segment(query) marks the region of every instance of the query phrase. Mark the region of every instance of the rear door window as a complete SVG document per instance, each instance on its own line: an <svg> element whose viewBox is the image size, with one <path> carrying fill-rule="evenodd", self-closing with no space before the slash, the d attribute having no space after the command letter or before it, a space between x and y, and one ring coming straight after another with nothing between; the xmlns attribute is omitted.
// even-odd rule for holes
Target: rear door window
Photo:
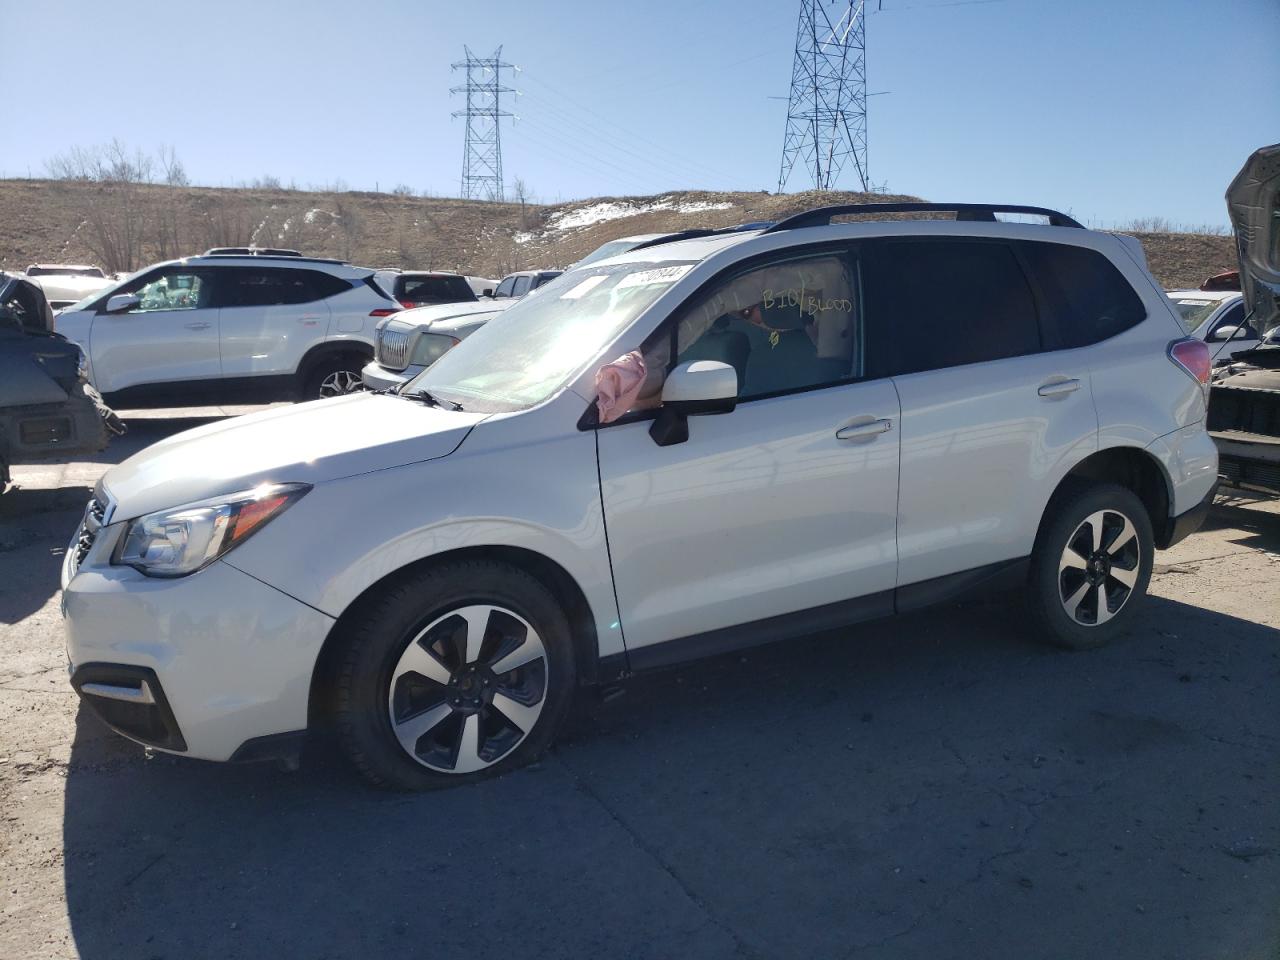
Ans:
<svg viewBox="0 0 1280 960"><path fill-rule="evenodd" d="M862 246L860 255L868 332L867 365L870 376L893 376L1032 354L1042 349L1037 309L1031 288L1011 246L1005 242L961 239L876 240Z"/></svg>
<svg viewBox="0 0 1280 960"><path fill-rule="evenodd" d="M1040 289L1045 310L1045 333L1048 349L1074 348L1101 342L1140 323L1147 315L1141 299L1119 271L1103 254L1087 248L1047 242L1022 242L1019 249Z"/></svg>

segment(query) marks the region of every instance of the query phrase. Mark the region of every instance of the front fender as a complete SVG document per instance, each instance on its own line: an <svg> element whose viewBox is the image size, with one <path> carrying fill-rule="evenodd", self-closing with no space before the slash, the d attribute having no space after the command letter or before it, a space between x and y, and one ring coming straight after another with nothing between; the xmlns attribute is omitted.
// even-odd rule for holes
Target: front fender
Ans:
<svg viewBox="0 0 1280 960"><path fill-rule="evenodd" d="M613 589L598 482L594 433L577 433L509 446L472 435L453 455L430 463L412 464L317 485L303 500L225 558L226 562L335 618L372 585L403 567L462 548L513 547L529 550L557 563L578 583L593 612L601 657L624 651ZM493 424L484 433L506 433L501 424Z"/></svg>

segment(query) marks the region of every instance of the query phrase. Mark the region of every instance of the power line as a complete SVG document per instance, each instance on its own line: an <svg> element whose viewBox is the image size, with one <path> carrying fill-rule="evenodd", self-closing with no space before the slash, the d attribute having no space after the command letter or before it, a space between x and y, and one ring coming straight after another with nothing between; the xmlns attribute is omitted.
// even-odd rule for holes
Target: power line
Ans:
<svg viewBox="0 0 1280 960"><path fill-rule="evenodd" d="M503 93L513 93L514 89L502 85L501 71L514 69L512 65L501 61L501 45L490 58L476 58L465 45L466 60L451 63L452 70L465 69L466 84L451 88L450 93L466 93L466 108L452 113L453 117L464 117L466 124L461 192L462 198L504 201L500 129L500 119L512 115L501 109L500 98Z"/></svg>
<svg viewBox="0 0 1280 960"><path fill-rule="evenodd" d="M835 188L845 162L853 161L863 192L868 190L867 150L865 0L852 0L837 4L829 0L802 0L798 23L778 188L782 193L798 161L812 175L814 189L829 190ZM828 6L844 10L833 23Z"/></svg>

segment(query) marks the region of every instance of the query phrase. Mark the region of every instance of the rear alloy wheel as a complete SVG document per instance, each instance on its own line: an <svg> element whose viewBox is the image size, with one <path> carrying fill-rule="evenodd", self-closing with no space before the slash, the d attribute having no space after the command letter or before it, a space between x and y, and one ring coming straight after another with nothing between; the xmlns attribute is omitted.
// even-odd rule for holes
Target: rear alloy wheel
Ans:
<svg viewBox="0 0 1280 960"><path fill-rule="evenodd" d="M334 693L335 720L344 749L360 771L376 784L405 789L428 789L494 776L529 762L547 748L568 707L576 684L576 665L567 618L544 584L522 569L494 561L456 561L410 575L360 605L340 637Z"/></svg>
<svg viewBox="0 0 1280 960"><path fill-rule="evenodd" d="M1092 514L1081 523L1064 548L1059 563L1059 591L1064 610L1078 625L1093 626L1104 624L1119 613L1131 596L1139 574L1141 551L1136 529L1129 519L1116 511L1102 510Z"/></svg>
<svg viewBox="0 0 1280 960"><path fill-rule="evenodd" d="M1072 649L1086 649L1104 645L1121 632L1144 597L1150 577L1154 552L1152 527L1144 504L1128 489L1111 483L1082 483L1065 489L1051 502L1033 551L1030 581L1031 607L1047 641Z"/></svg>
<svg viewBox="0 0 1280 960"><path fill-rule="evenodd" d="M318 393L320 399L357 392L362 389L362 379L358 371L342 369L331 372L320 382Z"/></svg>
<svg viewBox="0 0 1280 960"><path fill-rule="evenodd" d="M360 354L345 354L322 360L306 372L300 388L301 400L305 401L342 396L364 390L361 369L366 361Z"/></svg>

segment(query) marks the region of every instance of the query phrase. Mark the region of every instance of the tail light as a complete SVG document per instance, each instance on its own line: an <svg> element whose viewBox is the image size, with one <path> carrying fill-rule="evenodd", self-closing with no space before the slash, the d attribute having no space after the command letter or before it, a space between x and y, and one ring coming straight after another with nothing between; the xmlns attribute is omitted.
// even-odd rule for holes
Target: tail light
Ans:
<svg viewBox="0 0 1280 960"><path fill-rule="evenodd" d="M379 318L388 317L400 312L400 308L380 308L372 310L369 315L370 317Z"/></svg>
<svg viewBox="0 0 1280 960"><path fill-rule="evenodd" d="M406 309L410 309L414 308L418 305L415 301L402 300L398 302L400 302L402 307Z"/></svg>
<svg viewBox="0 0 1280 960"><path fill-rule="evenodd" d="M1212 359L1207 343L1196 338L1186 338L1170 342L1168 353L1171 360L1183 369L1202 386L1209 384L1212 370Z"/></svg>

